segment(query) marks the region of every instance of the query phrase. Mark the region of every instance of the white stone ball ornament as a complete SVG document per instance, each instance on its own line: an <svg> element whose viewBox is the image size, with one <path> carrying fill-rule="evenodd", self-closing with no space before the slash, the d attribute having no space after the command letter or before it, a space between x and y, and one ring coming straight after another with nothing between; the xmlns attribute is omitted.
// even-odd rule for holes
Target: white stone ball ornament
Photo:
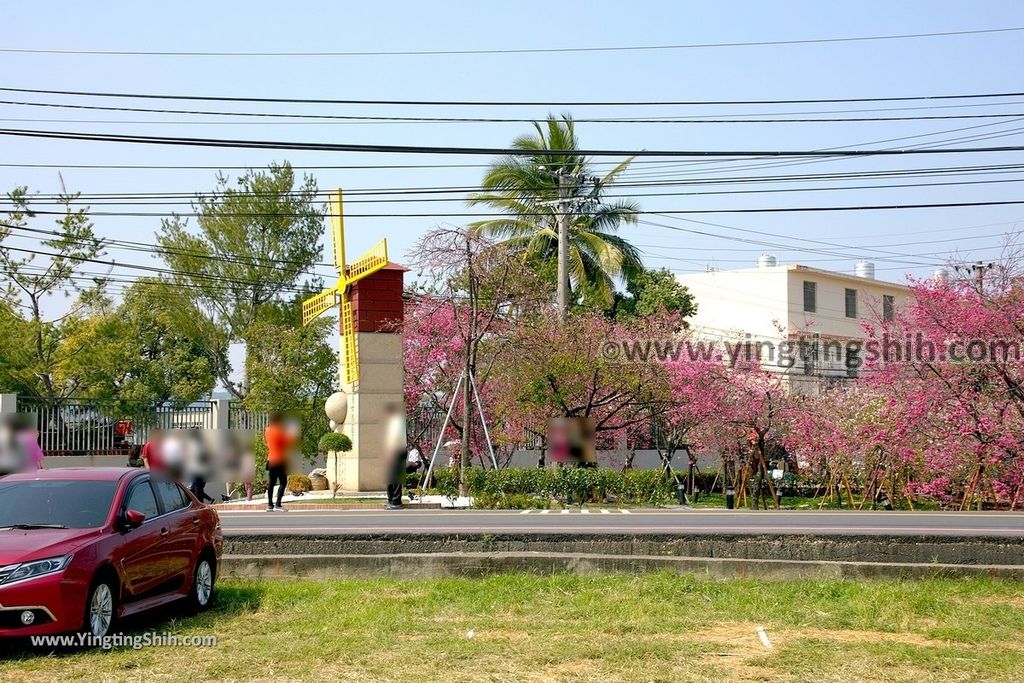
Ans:
<svg viewBox="0 0 1024 683"><path fill-rule="evenodd" d="M325 412L330 421L330 428L334 431L340 431L345 421L348 410L348 396L343 392L336 392L327 398L325 405Z"/></svg>

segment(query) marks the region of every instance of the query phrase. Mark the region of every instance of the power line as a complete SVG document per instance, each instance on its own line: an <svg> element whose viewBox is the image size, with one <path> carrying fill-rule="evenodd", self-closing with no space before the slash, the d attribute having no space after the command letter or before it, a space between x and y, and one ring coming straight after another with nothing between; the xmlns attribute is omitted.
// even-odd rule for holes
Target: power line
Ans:
<svg viewBox="0 0 1024 683"><path fill-rule="evenodd" d="M90 263L173 276L185 276L222 285L232 285L242 287L249 287L266 285L264 281L247 280L235 278L229 278L211 274L192 271L185 271L141 264L130 263L79 256L69 257L65 256L66 260L73 263ZM3 249L40 256L61 257L60 253L11 246L7 245ZM283 285L277 290L299 293L312 291L305 288L288 285ZM299 272L300 276L307 273Z"/></svg>
<svg viewBox="0 0 1024 683"><path fill-rule="evenodd" d="M727 195L826 192L875 189L894 190L909 188L922 188L1003 184L1024 182L1024 178L953 181L926 183L879 184L821 187L795 187L701 191L603 193L601 199L640 199L658 197L690 197ZM87 204L91 206L191 206L195 196L177 199L167 197L147 199L130 198L73 199L71 204ZM398 198L380 197L370 199L357 197L346 199L346 205L361 204L380 204L463 203L468 199L464 196L442 197L402 197ZM59 199L39 199L33 196L31 204L47 206L65 203Z"/></svg>
<svg viewBox="0 0 1024 683"><path fill-rule="evenodd" d="M560 47L546 48L505 48L383 51L177 51L96 49L90 50L58 48L0 48L3 53L109 56L236 57L342 57L488 55L662 51L692 49L778 46L897 40L1006 33L1024 31L1024 26L953 31L822 38L729 42L617 46Z"/></svg>
<svg viewBox="0 0 1024 683"><path fill-rule="evenodd" d="M1024 200L993 200L989 201L934 203L793 207L725 208L645 211L641 210L624 212L628 215L685 215L735 213L781 213L924 209L954 208L1015 205L1024 204ZM512 214L496 212L449 212L435 213L425 212L403 213L346 213L344 218L456 218L504 218ZM197 217L202 214L191 212L124 212L90 211L89 216L142 217ZM248 218L302 217L302 214L285 213L221 212L218 216ZM529 212L514 214L518 216L556 216L558 212ZM33 211L34 215L66 215L61 211L43 211Z"/></svg>
<svg viewBox="0 0 1024 683"><path fill-rule="evenodd" d="M320 266L327 266L334 267L333 264L323 262L306 264L308 263L280 258L264 257L253 255L242 258L235 258L185 249L159 244L109 238L101 238L105 246L109 245L113 248L126 249L160 255L167 254L193 257L209 260L288 271L293 269L282 267L280 264ZM46 229L0 223L1 227L50 236L65 237L64 233ZM313 271L302 271L307 274L319 277L334 277L337 273L320 273Z"/></svg>
<svg viewBox="0 0 1024 683"><path fill-rule="evenodd" d="M89 133L81 132L11 129L0 129L0 135L21 137L182 146L372 153L508 156L573 156L661 157L816 157L902 156L920 154L952 154L1014 152L1024 151L1024 146L1004 146L973 148L844 149L828 151L810 150L756 150L752 151L694 150L522 150L510 148L329 143L174 137Z"/></svg>
<svg viewBox="0 0 1024 683"><path fill-rule="evenodd" d="M215 96L89 91L55 90L8 87L0 87L0 92L7 92L90 97L96 98L147 99L189 101L265 103L288 104L322 104L390 106L522 106L551 107L574 106L612 107L625 106L688 106L721 105L816 104L952 100L985 99L1024 96L1024 92L1013 91L1009 92L937 95L801 99L746 100L714 100L588 101L496 101L464 100L392 100L252 97L248 96Z"/></svg>
<svg viewBox="0 0 1024 683"><path fill-rule="evenodd" d="M273 120L255 122L261 125L280 123L295 125L298 121L281 121L277 119L294 119L319 123L405 123L542 123L546 118L397 116L316 114L273 112L233 112L116 106L83 105L0 100L0 105L117 112L268 119ZM866 116L848 117L824 116L843 112L826 111L768 114L745 114L638 117L573 117L574 123L629 124L725 124L744 123L767 124L791 123L873 122L1008 118L1024 117L1024 113L994 113L896 116ZM12 118L4 118L0 121L23 121L45 123L70 123L180 125L242 125L243 122L113 120ZM980 105L958 105L915 107L909 109L929 109L972 106L1019 105L1018 101ZM883 109L851 110L857 112L890 111ZM814 117L794 118L792 117L811 113ZM723 118L740 116L760 118Z"/></svg>
<svg viewBox="0 0 1024 683"><path fill-rule="evenodd" d="M737 160L718 161L714 160L706 160L687 162L687 165L701 165L701 170L690 171L690 174L705 173L710 168L712 172L717 172L714 166L727 166L729 171L756 169L770 167L789 166L824 163L834 160L826 157L822 159L778 161L764 161L743 166L736 166ZM884 144L951 133L1003 125L1012 122L1000 121L1000 122L980 124L960 127L927 133L849 144L824 149L828 151L853 148L868 145ZM922 148L940 145L957 141L961 142L975 139L971 136L960 136L956 137L940 139L932 142L923 142L909 145L910 148Z"/></svg>
<svg viewBox="0 0 1024 683"><path fill-rule="evenodd" d="M810 173L752 176L745 175L721 177L675 178L667 177L648 179L647 175L633 174L630 178L609 183L604 187L622 188L631 187L643 188L650 187L693 186L731 184L759 184L768 183L854 180L889 177L902 178L922 176L949 176L1014 173L1024 169L1024 164L1011 163L898 169L889 170ZM457 186L358 187L345 189L345 196L380 196L390 194L427 194L472 192L482 190L480 186ZM142 191L138 192L95 193L75 193L76 198L86 200L118 198L195 198L204 192L186 191ZM276 196L280 193L248 192L232 189L235 196ZM39 193L30 195L29 199L59 199L62 195L55 193ZM330 190L319 190L313 193L317 196L326 196ZM64 165L53 165L54 168L68 168Z"/></svg>
<svg viewBox="0 0 1024 683"><path fill-rule="evenodd" d="M825 245L821 247L812 247L796 245L781 245L777 243L752 238L724 235L692 228L688 228L645 220L640 220L641 224L665 229L708 237L762 246L771 249L782 249L829 256L842 257L848 259L853 256L839 252L834 249L855 250L859 248L819 240L804 240L813 243ZM895 252L887 252L883 250L872 250L879 253L871 256L877 261L891 261L914 266L932 266L937 264L906 260L915 257ZM720 227L757 235L785 237L777 234L696 220L689 220L686 222L715 227ZM905 257L901 260L892 257ZM868 250L860 247L861 252Z"/></svg>

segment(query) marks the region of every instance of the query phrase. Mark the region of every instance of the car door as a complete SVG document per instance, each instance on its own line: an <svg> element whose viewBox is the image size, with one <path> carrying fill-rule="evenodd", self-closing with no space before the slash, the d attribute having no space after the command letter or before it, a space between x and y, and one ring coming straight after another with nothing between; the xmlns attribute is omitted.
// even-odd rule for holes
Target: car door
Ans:
<svg viewBox="0 0 1024 683"><path fill-rule="evenodd" d="M162 524L160 507L148 476L132 483L126 492L121 512L130 509L143 513L146 517L141 526L125 531L121 551L120 564L122 568L127 592L134 598L143 597L163 581L164 561L162 554L162 548L167 534Z"/></svg>
<svg viewBox="0 0 1024 683"><path fill-rule="evenodd" d="M197 542L199 527L199 512L191 507L191 500L178 483L154 476L151 481L163 508L164 515L161 519L161 527L167 530L161 554L164 575L177 587L191 572L193 552Z"/></svg>

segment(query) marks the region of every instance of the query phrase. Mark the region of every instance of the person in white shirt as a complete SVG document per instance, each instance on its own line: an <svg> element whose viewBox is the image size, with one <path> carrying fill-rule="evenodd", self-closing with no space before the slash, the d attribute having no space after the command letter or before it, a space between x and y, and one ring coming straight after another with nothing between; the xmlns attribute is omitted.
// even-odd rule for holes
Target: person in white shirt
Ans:
<svg viewBox="0 0 1024 683"><path fill-rule="evenodd" d="M414 446L408 451L406 469L407 473L417 472L423 465L420 451Z"/></svg>

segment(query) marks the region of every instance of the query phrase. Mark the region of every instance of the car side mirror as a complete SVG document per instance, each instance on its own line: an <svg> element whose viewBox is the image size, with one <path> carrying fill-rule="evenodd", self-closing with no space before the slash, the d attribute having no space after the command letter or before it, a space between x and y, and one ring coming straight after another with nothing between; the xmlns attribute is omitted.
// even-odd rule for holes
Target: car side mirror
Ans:
<svg viewBox="0 0 1024 683"><path fill-rule="evenodd" d="M133 509L127 509L124 514L124 521L127 529L134 529L142 525L146 518L145 514Z"/></svg>

